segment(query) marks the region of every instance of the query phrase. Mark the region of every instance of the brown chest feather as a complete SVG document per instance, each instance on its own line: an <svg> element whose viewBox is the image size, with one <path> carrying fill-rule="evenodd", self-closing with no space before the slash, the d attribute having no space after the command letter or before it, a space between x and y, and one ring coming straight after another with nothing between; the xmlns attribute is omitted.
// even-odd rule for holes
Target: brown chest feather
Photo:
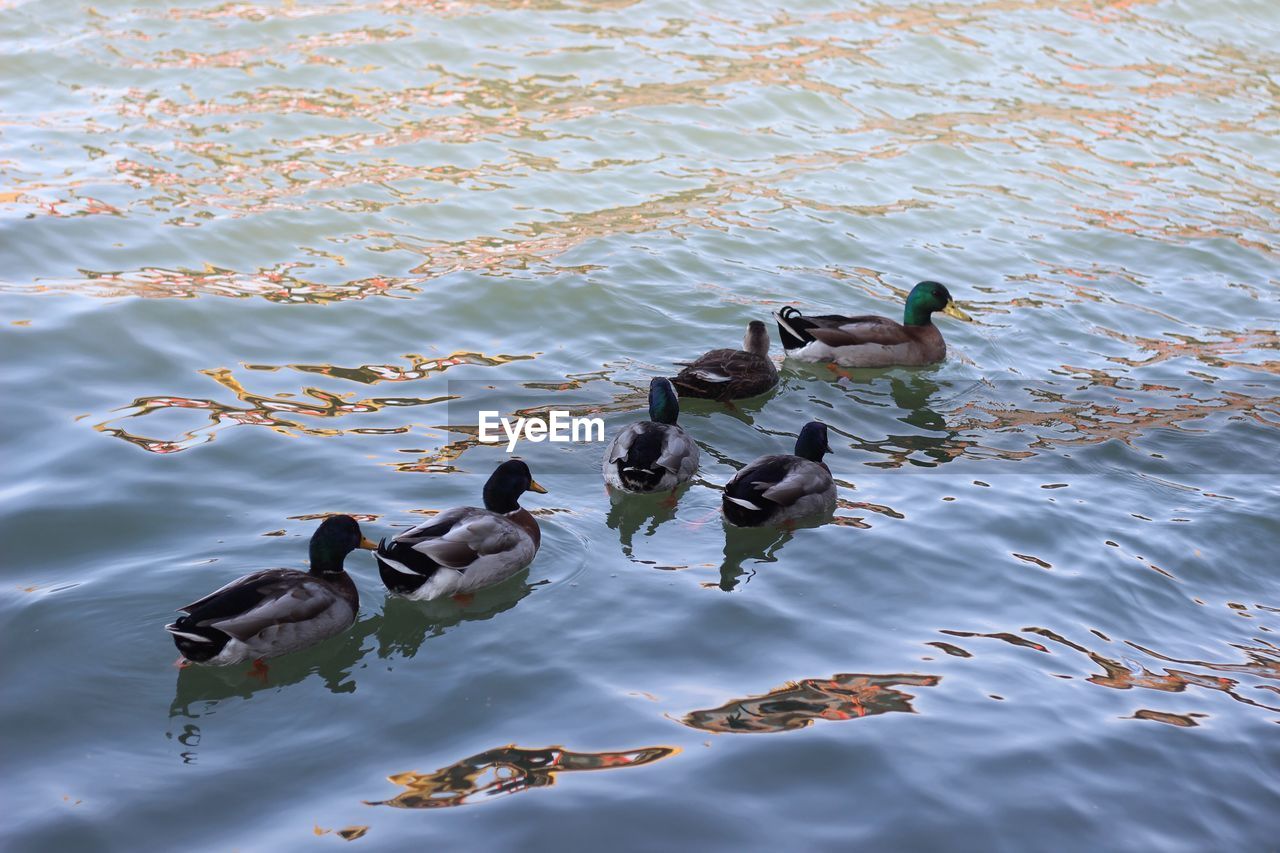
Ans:
<svg viewBox="0 0 1280 853"><path fill-rule="evenodd" d="M540 544L540 529L536 520L532 514L524 508L520 508L506 517L526 531L530 535L536 551Z"/></svg>

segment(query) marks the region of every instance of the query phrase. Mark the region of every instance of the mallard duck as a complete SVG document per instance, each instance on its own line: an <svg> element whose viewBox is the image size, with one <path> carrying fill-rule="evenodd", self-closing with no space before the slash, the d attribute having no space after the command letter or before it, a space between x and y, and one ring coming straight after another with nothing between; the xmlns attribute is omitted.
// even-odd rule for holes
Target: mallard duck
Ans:
<svg viewBox="0 0 1280 853"><path fill-rule="evenodd" d="M375 554L382 580L390 591L414 600L432 600L451 595L464 595L507 579L530 565L540 545L540 531L536 519L517 502L526 490L546 494L546 490L533 480L526 462L515 458L499 465L483 487L484 508L461 507L444 510L426 522L379 544Z"/></svg>
<svg viewBox="0 0 1280 853"><path fill-rule="evenodd" d="M766 327L762 321L750 321L741 350L717 349L706 353L684 367L672 381L682 395L707 399L726 400L754 397L767 391L778 383L778 371L768 355L770 343Z"/></svg>
<svg viewBox="0 0 1280 853"><path fill-rule="evenodd" d="M603 466L604 479L609 486L629 492L651 492L671 490L690 479L697 469L699 461L699 447L677 423L679 412L678 396L672 383L668 378L656 377L651 380L649 392L649 420L630 424L615 436L605 451Z"/></svg>
<svg viewBox="0 0 1280 853"><path fill-rule="evenodd" d="M326 517L310 539L310 572L275 568L247 575L180 609L187 614L166 626L180 652L179 666L189 663L229 665L252 659L260 660L303 649L339 633L353 625L360 604L357 588L344 569L344 559L353 549L377 547L362 536L358 523L348 515Z"/></svg>
<svg viewBox="0 0 1280 853"><path fill-rule="evenodd" d="M938 311L964 321L971 321L970 317L957 307L946 287L934 281L922 281L913 288L906 300L903 323L878 315L847 316L835 315L805 316L792 306L785 307L775 314L784 350L788 356L810 362L828 362L849 367L876 367L932 364L945 359L946 345L941 333L931 321L931 315Z"/></svg>
<svg viewBox="0 0 1280 853"><path fill-rule="evenodd" d="M833 510L836 498L836 488L829 469L822 461L824 454L831 452L828 442L826 425L818 421L811 421L802 428L796 442L794 455L770 455L759 458L736 473L725 486L722 502L725 517L733 526L748 527L782 523Z"/></svg>

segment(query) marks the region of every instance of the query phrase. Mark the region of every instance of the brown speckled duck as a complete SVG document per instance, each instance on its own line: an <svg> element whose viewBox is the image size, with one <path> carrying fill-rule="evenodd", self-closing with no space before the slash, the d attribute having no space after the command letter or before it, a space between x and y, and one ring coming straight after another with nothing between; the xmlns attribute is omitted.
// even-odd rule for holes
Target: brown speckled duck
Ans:
<svg viewBox="0 0 1280 853"><path fill-rule="evenodd" d="M745 399L759 395L773 388L779 381L777 369L768 355L770 343L767 329L762 321L750 321L741 350L724 348L710 351L685 366L672 381L682 396L719 400Z"/></svg>

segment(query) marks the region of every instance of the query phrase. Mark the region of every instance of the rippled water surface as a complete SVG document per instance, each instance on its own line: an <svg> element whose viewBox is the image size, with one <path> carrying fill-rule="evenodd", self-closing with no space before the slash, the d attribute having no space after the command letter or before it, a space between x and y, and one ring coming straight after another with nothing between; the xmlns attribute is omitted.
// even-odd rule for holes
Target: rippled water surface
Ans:
<svg viewBox="0 0 1280 853"><path fill-rule="evenodd" d="M610 0L93 3L4 0L0 7L0 329L3 437L3 834L12 850L392 848L657 849L1267 849L1280 831L1280 583L1276 582L1280 223L1280 13L1270 0L711 4ZM550 494L528 496L545 536L530 572L463 603L387 600L366 551L347 560L364 597L348 633L272 664L265 683L241 668L176 670L164 626L177 606L251 569L305 565L307 539L322 514L351 512L376 539L444 507L473 502L504 450L477 444L466 414L487 400L504 411L601 413L612 430L640 415L648 378L701 351L740 340L744 323L780 307L898 315L906 289L924 277L945 281L976 322L939 321L951 354L938 368L839 372L787 363L776 394L731 408L688 401L681 421L703 446L703 470L674 507L645 499L610 505L599 478L599 445L526 444L521 450ZM830 423L841 499L834 522L814 529L725 533L716 488L752 457L787 448L810 417Z"/></svg>

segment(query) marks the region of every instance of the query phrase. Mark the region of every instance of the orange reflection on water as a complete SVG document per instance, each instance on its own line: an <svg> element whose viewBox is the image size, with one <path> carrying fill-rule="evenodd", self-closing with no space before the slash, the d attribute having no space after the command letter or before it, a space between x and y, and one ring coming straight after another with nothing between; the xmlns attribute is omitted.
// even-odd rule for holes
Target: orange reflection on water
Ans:
<svg viewBox="0 0 1280 853"><path fill-rule="evenodd" d="M409 426L375 427L358 427L346 430L308 426L301 418L325 419L376 413L386 407L424 406L456 399L448 395L426 398L398 398L380 397L349 400L345 396L307 386L301 392L311 400L294 400L255 394L246 390L227 368L199 371L233 392L242 405L225 404L212 399L163 396L137 398L125 409L128 413L94 425L95 430L123 439L150 452L171 453L213 440L220 429L237 425L264 426L286 435L333 436L351 433L380 434L408 432ZM120 421L173 409L206 410L208 423L198 428L184 431L175 439L164 439L138 435L116 424Z"/></svg>
<svg viewBox="0 0 1280 853"><path fill-rule="evenodd" d="M1205 431L1215 422L1210 419L1222 416L1241 417L1265 426L1280 427L1280 398L1264 394L1252 395L1224 389L1215 392L1208 382L1197 382L1186 389L1151 383L1132 383L1125 388L1119 379L1102 370L1066 365L1062 368L1081 380L1082 385L1075 389L1051 383L1026 388L1029 400L1024 405L985 401L966 402L949 415L949 427L956 431L993 433L1006 432L1026 432L1031 438L1028 448L1046 448L1097 445L1114 439L1132 447L1140 437L1158 430ZM1145 394L1151 404L1141 404L1129 395ZM1110 400L1097 399L1109 391Z"/></svg>
<svg viewBox="0 0 1280 853"><path fill-rule="evenodd" d="M938 684L941 676L909 674L854 674L836 674L829 679L810 679L789 683L764 695L733 700L717 708L690 712L680 721L690 727L717 733L759 733L789 731L808 727L818 719L835 721L856 719L891 712L914 712L911 703L913 695L893 688L900 686L930 687Z"/></svg>
<svg viewBox="0 0 1280 853"><path fill-rule="evenodd" d="M1232 332L1223 340L1211 341L1200 340L1190 335L1168 333L1166 338L1147 338L1101 327L1100 333L1136 346L1150 353L1148 357L1140 359L1112 356L1107 360L1132 367L1153 365L1173 359L1188 357L1214 368L1227 368L1232 367L1275 374L1280 374L1280 361L1248 362L1226 357L1232 355L1243 355L1264 350L1280 350L1280 331L1265 329L1255 329Z"/></svg>
<svg viewBox="0 0 1280 853"><path fill-rule="evenodd" d="M391 799L382 801L364 801L369 805L385 805L400 808L426 809L452 807L508 795L535 788L555 785L557 773L642 766L681 752L678 747L649 747L626 751L593 753L569 751L560 746L532 749L508 745L474 755L431 773L406 772L388 776L390 782L404 787L405 791Z"/></svg>
<svg viewBox="0 0 1280 853"><path fill-rule="evenodd" d="M367 384L420 380L460 365L501 366L515 361L532 360L537 354L512 355L504 354L490 356L479 352L459 350L442 357L428 357L417 354L408 354L403 357L409 361L409 366L367 364L354 367L348 367L326 364L290 364L286 365L246 364L247 369L261 371L276 372L285 367L299 372L317 374Z"/></svg>
<svg viewBox="0 0 1280 853"><path fill-rule="evenodd" d="M1240 680L1184 669L1164 668L1160 672L1138 662L1109 657L1043 627L1027 627L1021 633L1037 635L1085 656L1103 671L1086 677L1088 683L1119 690L1139 688L1168 693L1181 693L1191 686L1222 693L1241 703L1273 711L1280 711L1280 707L1271 706L1245 696L1240 691L1244 687L1276 691L1271 685L1248 685ZM1185 660L1169 657L1132 642L1125 642L1129 647L1162 661L1180 663L1217 672L1225 671L1270 680L1280 680L1280 647L1259 639L1257 646L1231 644L1243 652L1248 660L1240 663L1222 663L1198 660ZM958 637L977 637L997 639L1014 645L1052 654L1051 647L1010 632L982 633L945 630L940 633ZM1149 711L1143 719L1155 719Z"/></svg>
<svg viewBox="0 0 1280 853"><path fill-rule="evenodd" d="M249 273L206 265L202 269L147 267L134 271L106 272L82 270L84 278L64 278L43 281L31 288L34 293L67 290L101 297L190 298L209 295L237 298L259 297L271 302L323 304L363 299L372 296L391 296L417 292L421 278L386 277L377 276L335 284L325 284L300 277L293 271L313 265L299 262L285 262Z"/></svg>

